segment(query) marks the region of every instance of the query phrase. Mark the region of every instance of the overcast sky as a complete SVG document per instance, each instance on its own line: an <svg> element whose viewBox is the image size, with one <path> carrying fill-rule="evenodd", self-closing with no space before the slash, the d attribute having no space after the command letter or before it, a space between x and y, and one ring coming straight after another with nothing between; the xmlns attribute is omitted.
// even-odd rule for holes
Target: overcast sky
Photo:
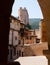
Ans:
<svg viewBox="0 0 50 65"><path fill-rule="evenodd" d="M20 7L24 7L22 8L26 7L27 10L29 15L29 18L43 18L43 16L39 5L37 0L15 0L12 10L12 14L13 16L18 17L18 10Z"/></svg>

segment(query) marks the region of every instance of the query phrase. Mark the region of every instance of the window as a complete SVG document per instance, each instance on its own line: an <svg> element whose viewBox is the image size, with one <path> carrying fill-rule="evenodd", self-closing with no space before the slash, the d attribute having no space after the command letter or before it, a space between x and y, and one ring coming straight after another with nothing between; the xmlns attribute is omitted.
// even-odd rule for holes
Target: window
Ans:
<svg viewBox="0 0 50 65"><path fill-rule="evenodd" d="M10 49L10 59L12 59L12 49Z"/></svg>
<svg viewBox="0 0 50 65"><path fill-rule="evenodd" d="M16 54L16 47L14 47L14 57Z"/></svg>
<svg viewBox="0 0 50 65"><path fill-rule="evenodd" d="M17 40L17 37L15 35L15 40Z"/></svg>
<svg viewBox="0 0 50 65"><path fill-rule="evenodd" d="M9 54L9 48L8 50L8 56Z"/></svg>

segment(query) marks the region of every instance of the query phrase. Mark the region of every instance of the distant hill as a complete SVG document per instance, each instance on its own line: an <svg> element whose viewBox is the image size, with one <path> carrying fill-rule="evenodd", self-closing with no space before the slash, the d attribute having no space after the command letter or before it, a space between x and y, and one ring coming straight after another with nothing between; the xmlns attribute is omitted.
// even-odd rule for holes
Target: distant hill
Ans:
<svg viewBox="0 0 50 65"><path fill-rule="evenodd" d="M39 18L37 18L33 19L35 18L30 18L29 20L29 24L30 24L32 29L39 29L39 23L41 19Z"/></svg>

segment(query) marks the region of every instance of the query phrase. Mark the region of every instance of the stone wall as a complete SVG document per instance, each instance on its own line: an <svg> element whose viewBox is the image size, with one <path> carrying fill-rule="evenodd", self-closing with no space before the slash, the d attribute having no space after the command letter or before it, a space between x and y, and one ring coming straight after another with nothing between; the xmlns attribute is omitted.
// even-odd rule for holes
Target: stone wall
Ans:
<svg viewBox="0 0 50 65"><path fill-rule="evenodd" d="M42 19L41 25L42 37L42 42L47 42L47 32L46 34L47 31L46 26L46 22L43 20Z"/></svg>
<svg viewBox="0 0 50 65"><path fill-rule="evenodd" d="M50 65L50 53L49 53L50 52L50 0L38 0L40 6L44 17L44 20L46 21L46 28L47 28L47 39L48 39L48 47L49 47L49 50L47 50L47 52L45 51L45 54L47 54L47 58L48 58L48 65ZM48 54L47 53L48 53Z"/></svg>
<svg viewBox="0 0 50 65"><path fill-rule="evenodd" d="M50 46L50 0L38 0L40 6L44 17L44 20L46 21L47 33L48 43Z"/></svg>

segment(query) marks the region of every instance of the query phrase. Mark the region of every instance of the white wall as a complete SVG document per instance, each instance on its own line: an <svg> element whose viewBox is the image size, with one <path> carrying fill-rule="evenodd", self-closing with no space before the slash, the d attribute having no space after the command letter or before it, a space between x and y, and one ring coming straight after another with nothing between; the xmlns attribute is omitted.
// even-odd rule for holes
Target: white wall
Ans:
<svg viewBox="0 0 50 65"><path fill-rule="evenodd" d="M14 31L10 30L9 37L9 44L11 45L13 41L13 47L14 46L18 44L18 31ZM13 36L12 34L13 31ZM13 40L12 39L13 37Z"/></svg>
<svg viewBox="0 0 50 65"><path fill-rule="evenodd" d="M14 46L18 44L18 31L14 31L13 34L13 44Z"/></svg>

